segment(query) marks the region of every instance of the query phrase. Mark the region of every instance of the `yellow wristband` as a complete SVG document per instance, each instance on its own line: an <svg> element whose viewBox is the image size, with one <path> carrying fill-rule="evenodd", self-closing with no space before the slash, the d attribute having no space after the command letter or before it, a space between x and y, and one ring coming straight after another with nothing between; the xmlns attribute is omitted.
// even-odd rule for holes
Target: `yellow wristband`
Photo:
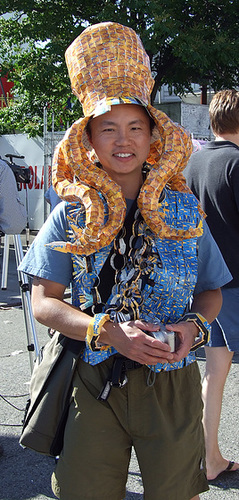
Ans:
<svg viewBox="0 0 239 500"><path fill-rule="evenodd" d="M94 316L90 321L87 330L86 335L86 339L85 339L88 346L91 350L96 350L100 349L98 345L97 346L97 341L100 335L101 329L105 322L110 321L110 317L108 314L100 313ZM102 347L105 348L105 346Z"/></svg>

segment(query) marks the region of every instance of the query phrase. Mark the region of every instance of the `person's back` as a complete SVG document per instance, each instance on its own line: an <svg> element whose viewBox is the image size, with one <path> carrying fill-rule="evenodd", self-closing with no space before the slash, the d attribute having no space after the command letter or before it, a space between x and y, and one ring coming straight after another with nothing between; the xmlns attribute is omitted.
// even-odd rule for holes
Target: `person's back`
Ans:
<svg viewBox="0 0 239 500"><path fill-rule="evenodd" d="M184 172L187 183L197 197L200 201L203 209L207 215L207 222L214 237L233 276L233 281L227 284L228 287L239 286L239 263L238 259L239 237L239 226L238 222L239 216L238 210L239 204L239 146L230 141L216 140L208 143L199 151L192 155Z"/></svg>
<svg viewBox="0 0 239 500"><path fill-rule="evenodd" d="M218 443L218 432L224 387L234 352L239 352L239 320L237 311L239 298L239 262L238 258L239 238L239 100L239 92L235 90L225 90L217 93L213 98L209 107L210 120L215 139L204 146L202 150L192 155L184 172L188 184L201 203L203 208L207 215L207 222L214 237L231 272L234 279L222 287L223 304L217 319L212 323L211 338L209 346L205 347L206 357L206 372L203 382L204 416L203 420L206 444L207 478L212 480L224 471L235 471L239 469L239 464L225 459L221 454Z"/></svg>

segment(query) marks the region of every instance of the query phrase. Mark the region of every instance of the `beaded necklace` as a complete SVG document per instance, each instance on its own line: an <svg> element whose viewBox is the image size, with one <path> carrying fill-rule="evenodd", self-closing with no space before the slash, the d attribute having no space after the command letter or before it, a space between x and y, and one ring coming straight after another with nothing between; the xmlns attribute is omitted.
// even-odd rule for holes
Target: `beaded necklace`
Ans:
<svg viewBox="0 0 239 500"><path fill-rule="evenodd" d="M118 322L138 319L140 315L140 307L143 302L142 295L142 291L146 283L150 286L154 287L154 281L148 277L153 269L154 263L159 262L159 256L153 244L154 239L153 234L144 221L135 201L130 210L131 214L126 218L125 223L116 237L113 246L109 259L107 261L107 271L105 268L103 277L100 273L95 280L91 289L91 306L85 312L93 314L103 311L109 313L112 320ZM91 256L86 257L88 272L92 267ZM110 295L110 300L106 307L102 298L102 292L106 303Z"/></svg>
<svg viewBox="0 0 239 500"><path fill-rule="evenodd" d="M159 256L153 249L153 234L146 225L138 208L134 215L134 221L131 230L132 234L128 239L128 246L125 242L126 230L124 225L114 242L114 252L111 257L110 264L115 273L115 284L112 290L113 297L110 302L110 305L106 308L106 312L109 313L112 319L117 322L137 319L140 315L140 307L143 302L142 295L142 291L146 283L149 283L149 276L156 261L158 261ZM151 279L151 287L155 284Z"/></svg>

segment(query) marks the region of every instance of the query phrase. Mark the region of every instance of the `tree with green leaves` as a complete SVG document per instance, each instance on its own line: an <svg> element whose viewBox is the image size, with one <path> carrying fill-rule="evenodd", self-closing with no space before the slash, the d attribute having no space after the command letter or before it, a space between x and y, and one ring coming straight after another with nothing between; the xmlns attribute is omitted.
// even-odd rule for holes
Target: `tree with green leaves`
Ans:
<svg viewBox="0 0 239 500"><path fill-rule="evenodd" d="M157 91L163 84L167 84L180 95L192 91L192 83L198 83L203 88L210 85L213 90L238 86L239 82L238 68L239 60L238 21L239 17L237 0L119 0L93 1L75 0L0 0L0 76L7 75L14 83L14 100L11 106L0 109L0 134L16 131L24 131L31 135L42 135L43 125L43 110L45 106L55 114L55 129L64 129L81 115L81 106L70 90L70 84L64 59L64 53L69 44L78 36L87 25L105 21L114 21L132 27L140 36L149 55L155 82L152 97L153 101Z"/></svg>

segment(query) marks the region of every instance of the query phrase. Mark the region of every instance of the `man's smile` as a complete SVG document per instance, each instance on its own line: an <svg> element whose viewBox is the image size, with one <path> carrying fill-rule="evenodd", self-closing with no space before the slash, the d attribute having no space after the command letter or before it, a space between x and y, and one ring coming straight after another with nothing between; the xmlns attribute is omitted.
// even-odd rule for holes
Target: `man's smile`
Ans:
<svg viewBox="0 0 239 500"><path fill-rule="evenodd" d="M134 153L114 153L113 156L116 156L122 158L127 158L134 155L132 154Z"/></svg>

